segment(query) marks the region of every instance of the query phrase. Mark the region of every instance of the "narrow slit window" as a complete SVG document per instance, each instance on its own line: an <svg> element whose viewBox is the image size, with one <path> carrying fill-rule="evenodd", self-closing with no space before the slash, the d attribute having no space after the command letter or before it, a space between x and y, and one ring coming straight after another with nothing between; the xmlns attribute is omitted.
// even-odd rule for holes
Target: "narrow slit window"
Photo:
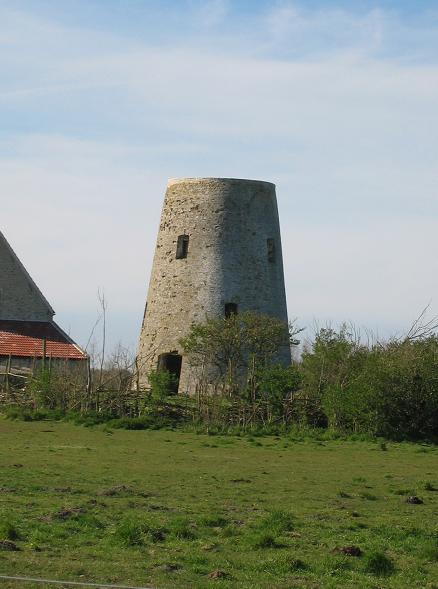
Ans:
<svg viewBox="0 0 438 589"><path fill-rule="evenodd" d="M232 316L233 315L237 315L238 311L238 307L236 303L226 303L225 306L225 317L227 318Z"/></svg>
<svg viewBox="0 0 438 589"><path fill-rule="evenodd" d="M176 259L179 259L186 258L188 253L189 237L188 235L179 235L178 238L177 242Z"/></svg>
<svg viewBox="0 0 438 589"><path fill-rule="evenodd" d="M276 241L272 238L268 238L267 241L267 252L268 262L273 263L276 261L275 242Z"/></svg>

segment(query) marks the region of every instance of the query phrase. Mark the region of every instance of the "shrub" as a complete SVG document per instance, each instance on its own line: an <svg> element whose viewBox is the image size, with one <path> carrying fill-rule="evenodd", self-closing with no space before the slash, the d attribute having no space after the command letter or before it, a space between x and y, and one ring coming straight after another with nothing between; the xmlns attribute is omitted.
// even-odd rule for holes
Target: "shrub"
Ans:
<svg viewBox="0 0 438 589"><path fill-rule="evenodd" d="M257 371L256 376L258 391L258 397L266 402L269 406L268 415L272 417L277 416L284 416L284 409L285 399L292 393L298 390L301 380L301 376L297 365L293 364L285 368L279 365L269 366L263 366Z"/></svg>
<svg viewBox="0 0 438 589"><path fill-rule="evenodd" d="M178 380L176 376L167 370L160 369L148 373L148 379L151 386L151 395L152 399L159 402L164 400L178 388Z"/></svg>
<svg viewBox="0 0 438 589"><path fill-rule="evenodd" d="M5 415L9 419L20 420L28 422L32 421L55 420L59 420L63 418L64 414L62 411L58 410L39 409L35 410L24 406L15 405L4 408Z"/></svg>
<svg viewBox="0 0 438 589"><path fill-rule="evenodd" d="M366 345L362 344L355 329L343 324L338 331L327 327L319 330L311 347L304 352L300 366L302 380L301 389L298 393L307 421L314 424L314 416L320 412L325 415L328 427L338 431L361 432L396 440L407 439L436 439L438 428L438 392L436 386L438 375L438 366L435 359L438 353L438 336L429 334L421 337Z"/></svg>

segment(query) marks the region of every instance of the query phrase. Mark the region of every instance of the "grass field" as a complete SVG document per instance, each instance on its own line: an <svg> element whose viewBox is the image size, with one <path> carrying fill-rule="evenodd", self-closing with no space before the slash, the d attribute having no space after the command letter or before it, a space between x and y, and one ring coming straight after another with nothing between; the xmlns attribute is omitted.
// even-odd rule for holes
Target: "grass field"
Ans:
<svg viewBox="0 0 438 589"><path fill-rule="evenodd" d="M0 516L0 574L126 584L164 588L174 587L353 588L438 588L438 448L426 445L341 441L295 440L288 438L247 438L210 436L172 431L111 431L54 422L16 422L0 419ZM43 587L32 583L0 582L6 588ZM339 550L349 546L361 548L361 556L351 556ZM425 503L418 505L405 502L409 495L418 495ZM7 551L6 539L20 550Z"/></svg>

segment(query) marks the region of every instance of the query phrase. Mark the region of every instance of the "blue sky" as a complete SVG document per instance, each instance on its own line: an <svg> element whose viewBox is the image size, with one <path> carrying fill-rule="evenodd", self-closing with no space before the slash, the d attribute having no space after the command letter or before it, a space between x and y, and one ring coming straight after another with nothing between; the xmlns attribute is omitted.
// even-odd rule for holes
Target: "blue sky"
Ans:
<svg viewBox="0 0 438 589"><path fill-rule="evenodd" d="M97 289L106 290L110 341L135 347L143 309L166 179L179 176L229 176L265 179L276 183L281 217L289 313L303 325L348 319L385 335L402 331L427 303L437 312L438 180L438 7L436 2L209 1L159 2L140 0L60 0L42 1L0 0L0 172L1 228L57 312L57 321L81 343L86 342L97 315Z"/></svg>

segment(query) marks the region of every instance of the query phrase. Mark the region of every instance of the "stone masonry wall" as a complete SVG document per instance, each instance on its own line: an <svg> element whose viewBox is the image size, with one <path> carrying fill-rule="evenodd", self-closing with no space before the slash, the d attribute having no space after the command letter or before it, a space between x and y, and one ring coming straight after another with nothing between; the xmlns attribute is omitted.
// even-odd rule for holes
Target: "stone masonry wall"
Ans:
<svg viewBox="0 0 438 589"><path fill-rule="evenodd" d="M203 321L207 317L223 317L226 303L237 303L239 312L250 310L274 316L287 322L287 316L280 232L274 184L259 181L216 178L169 180L161 218L138 354L142 386L147 384L146 374L157 367L159 353L182 352L179 341L187 332L193 322ZM195 373L183 357L179 392L193 392ZM188 255L185 259L175 259L178 235L189 235ZM286 364L290 362L290 350L284 349L279 360ZM269 262L267 239L270 239L274 249Z"/></svg>
<svg viewBox="0 0 438 589"><path fill-rule="evenodd" d="M54 314L54 312L22 265L0 231L0 319L5 319L31 321L51 321Z"/></svg>

